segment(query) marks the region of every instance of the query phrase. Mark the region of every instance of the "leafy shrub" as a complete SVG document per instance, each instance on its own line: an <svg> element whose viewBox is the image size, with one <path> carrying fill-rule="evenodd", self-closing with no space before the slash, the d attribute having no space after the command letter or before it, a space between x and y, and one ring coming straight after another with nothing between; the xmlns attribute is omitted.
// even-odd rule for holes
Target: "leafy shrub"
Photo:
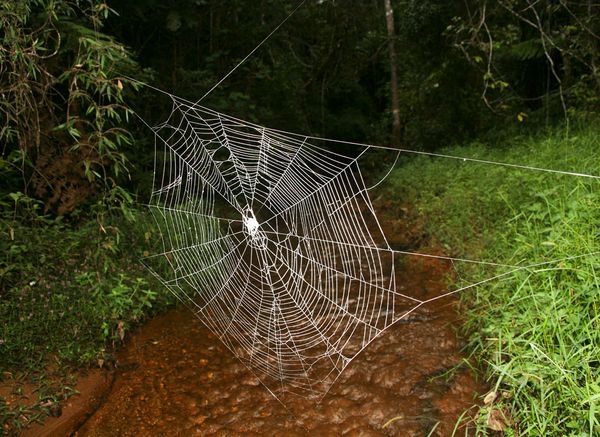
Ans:
<svg viewBox="0 0 600 437"><path fill-rule="evenodd" d="M144 252L153 251L158 240L157 231L146 216L135 210L128 211L136 220L130 221L115 215L104 217L101 223L95 219L85 221L78 226L58 220L50 224L26 225L6 219L0 220L1 237L0 242L0 311L0 368L5 369L29 367L36 370L51 358L65 363L82 364L97 360L107 348L111 348L125 338L126 332L150 314L172 303L173 299L138 262Z"/></svg>

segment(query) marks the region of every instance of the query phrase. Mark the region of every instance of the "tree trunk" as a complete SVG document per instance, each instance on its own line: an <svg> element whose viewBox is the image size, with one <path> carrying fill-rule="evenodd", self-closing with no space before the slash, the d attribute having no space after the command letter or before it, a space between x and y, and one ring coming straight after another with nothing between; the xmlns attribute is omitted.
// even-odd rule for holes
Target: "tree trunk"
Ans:
<svg viewBox="0 0 600 437"><path fill-rule="evenodd" d="M399 147L401 140L401 126L398 88L395 45L394 16L391 0L384 0L385 7L388 41L388 47L390 62L391 101L393 122L392 131L392 143L394 146Z"/></svg>
<svg viewBox="0 0 600 437"><path fill-rule="evenodd" d="M596 89L597 93L600 93L600 75L599 70L597 65L598 51L597 27L593 27L592 22L590 22L591 26L591 32L589 32L590 44L591 62L592 75L595 80ZM598 6L592 4L592 0L587 0L587 9L588 17L593 17L596 12L592 10Z"/></svg>

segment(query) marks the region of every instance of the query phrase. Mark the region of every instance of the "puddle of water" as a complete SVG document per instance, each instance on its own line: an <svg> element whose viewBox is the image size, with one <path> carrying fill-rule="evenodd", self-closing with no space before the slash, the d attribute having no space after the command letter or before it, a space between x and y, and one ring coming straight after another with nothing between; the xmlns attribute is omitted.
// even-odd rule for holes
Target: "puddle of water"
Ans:
<svg viewBox="0 0 600 437"><path fill-rule="evenodd" d="M289 395L285 407L268 392L254 375L186 308L176 309L149 322L117 356L118 368L113 388L106 401L75 435L80 436L203 435L350 435L373 436L385 435L424 436L435 427L434 436L450 436L458 416L476 402L476 396L485 390L465 367L448 373L462 362L461 345L455 334L456 318L455 299L447 298L421 307L391 327L353 360L320 403ZM410 258L398 276L401 286L423 299L444 291L448 264L441 260Z"/></svg>

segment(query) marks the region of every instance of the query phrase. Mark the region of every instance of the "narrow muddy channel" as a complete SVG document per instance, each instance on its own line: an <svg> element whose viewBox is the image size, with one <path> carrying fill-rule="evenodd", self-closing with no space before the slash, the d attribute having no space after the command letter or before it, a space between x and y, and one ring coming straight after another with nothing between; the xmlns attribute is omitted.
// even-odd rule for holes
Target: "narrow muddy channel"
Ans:
<svg viewBox="0 0 600 437"><path fill-rule="evenodd" d="M387 435L418 436L431 435L450 436L461 413L476 403L483 388L466 367L462 366L461 343L456 334L457 315L455 299L447 298L421 307L405 319L394 325L353 360L320 403L298 397L287 399L285 407L262 386L256 377L216 339L188 309L180 308L156 318L143 327L117 356L117 374L111 391L103 404L74 435L82 436L199 435L351 435L370 436ZM416 290L423 298L438 295L444 290L449 267L445 261L410 257L398 275L398 284L407 289Z"/></svg>

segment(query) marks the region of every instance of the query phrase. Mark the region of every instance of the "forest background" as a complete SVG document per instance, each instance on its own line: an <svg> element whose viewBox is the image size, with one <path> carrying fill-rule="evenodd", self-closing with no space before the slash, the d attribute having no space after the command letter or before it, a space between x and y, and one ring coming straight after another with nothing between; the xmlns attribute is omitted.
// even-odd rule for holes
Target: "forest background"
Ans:
<svg viewBox="0 0 600 437"><path fill-rule="evenodd" d="M140 81L195 102L236 65L298 5L289 0L131 0L126 2L95 0L0 0L0 347L1 378L13 378L17 371L38 377L50 366L67 369L106 363L132 327L150 315L173 304L173 299L141 268L138 258L156 249L158 231L143 207L153 189L154 135L134 114L153 123L166 119L172 110L169 100ZM441 0L307 0L265 44L201 102L207 107L266 126L315 136L434 152L471 143L467 152L481 153L481 144L500 160L523 158L526 141L546 141L550 166L560 156L586 155L586 162L570 161L598 175L596 145L600 90L600 5L592 0L514 0L449 2ZM406 160L392 177L393 189L386 194L412 200L416 215L434 217L437 228L427 232L446 242L448 250L459 251L482 232L473 230L462 242L443 234L449 225L474 228L456 217L449 224L443 209L457 201L471 202L468 186L441 207L438 182L436 199L410 191L419 185L417 168L434 164ZM1 425L14 428L47 414L50 403L66 397L65 384L43 383L38 404L19 412L0 402ZM573 429L597 429L598 417L569 421ZM384 169L375 161L367 171L375 175ZM572 138L585 138L585 149L578 149Z"/></svg>

